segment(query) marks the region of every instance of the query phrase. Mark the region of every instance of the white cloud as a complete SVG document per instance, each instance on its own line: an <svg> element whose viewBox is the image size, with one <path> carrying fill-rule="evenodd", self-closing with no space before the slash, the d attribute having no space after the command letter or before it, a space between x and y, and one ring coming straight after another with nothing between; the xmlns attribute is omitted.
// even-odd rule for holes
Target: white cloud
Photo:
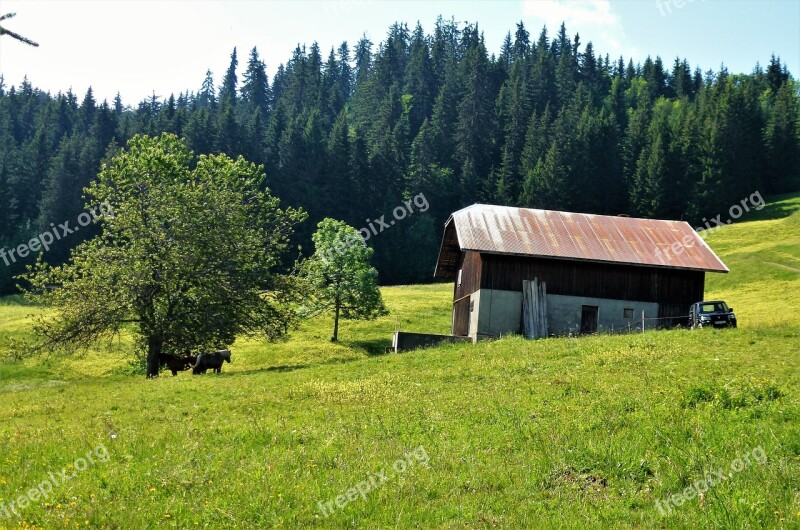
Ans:
<svg viewBox="0 0 800 530"><path fill-rule="evenodd" d="M542 24L546 25L551 39L556 33L563 21L571 38L575 33L579 33L582 46L591 41L597 54L605 55L607 53L613 58L621 54L627 56L636 55L634 49L625 45L625 34L619 15L613 12L610 0L523 0L523 15L534 40Z"/></svg>

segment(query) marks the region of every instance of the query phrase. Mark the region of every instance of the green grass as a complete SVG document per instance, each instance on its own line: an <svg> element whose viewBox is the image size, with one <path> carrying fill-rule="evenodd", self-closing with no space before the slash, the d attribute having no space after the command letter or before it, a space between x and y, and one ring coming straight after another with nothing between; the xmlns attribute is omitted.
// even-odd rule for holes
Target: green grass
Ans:
<svg viewBox="0 0 800 530"><path fill-rule="evenodd" d="M707 241L728 266L731 272L727 274L707 273L706 278L706 299L724 299L734 308L740 323L745 326L758 326L764 324L787 323L797 324L800 319L796 314L796 303L800 296L800 194L773 197L767 207L757 212L752 212L752 217L760 220L752 222L741 222L724 227L709 236Z"/></svg>
<svg viewBox="0 0 800 530"><path fill-rule="evenodd" d="M0 528L231 528L300 527L539 528L543 527L800 528L800 319L797 315L800 196L789 196L761 212L758 220L729 225L707 239L731 269L730 275L707 275L707 298L723 298L738 311L739 330L659 331L642 334L528 341L512 338L472 345L458 344L403 354L382 354L394 329L447 333L450 322L451 285L391 287L383 290L391 315L372 322L344 323L339 344L329 343L332 325L328 317L307 322L286 342L271 345L242 340L233 347L233 361L220 375L164 377L151 381L125 374L127 343L117 344L70 358L38 358L0 362L0 502L8 502L102 443L110 455L9 520L0 513ZM655 505L717 469L730 473L732 463L760 446L767 456L764 465L755 462L664 516ZM14 298L0 300L0 358L9 341L29 336L31 307ZM383 470L389 480L325 518L318 507ZM428 465L415 461L403 474L391 470L393 463L422 446Z"/></svg>

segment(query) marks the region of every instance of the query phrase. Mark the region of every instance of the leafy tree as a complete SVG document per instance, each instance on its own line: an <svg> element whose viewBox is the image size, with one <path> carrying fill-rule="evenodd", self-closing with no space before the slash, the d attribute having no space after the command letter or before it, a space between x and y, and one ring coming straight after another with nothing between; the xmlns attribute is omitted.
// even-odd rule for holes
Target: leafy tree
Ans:
<svg viewBox="0 0 800 530"><path fill-rule="evenodd" d="M339 319L372 319L387 313L378 286L378 274L376 269L370 265L370 259L374 251L366 245L356 229L341 221L325 218L318 225L318 229L313 236L315 251L311 257L302 263L302 271L313 294L309 306L310 310L320 312L334 312L334 327L332 341L338 341Z"/></svg>
<svg viewBox="0 0 800 530"><path fill-rule="evenodd" d="M146 353L147 377L158 376L159 353L216 347L232 343L238 334L249 333L273 339L284 334L297 318L291 306L296 289L292 277L276 273L275 268L288 243L293 225L305 218L302 211L280 208L279 201L261 188L264 176L259 168L241 158L233 160L224 155L196 157L177 136L165 134L157 138L138 136L131 139L126 150L105 166L87 192L90 206L105 203L102 234L74 248L69 263L56 268L40 262L26 277L30 284L27 295L56 309L56 318L38 321L37 330L49 347L84 347L100 339L112 337L129 328L137 338L138 351Z"/></svg>

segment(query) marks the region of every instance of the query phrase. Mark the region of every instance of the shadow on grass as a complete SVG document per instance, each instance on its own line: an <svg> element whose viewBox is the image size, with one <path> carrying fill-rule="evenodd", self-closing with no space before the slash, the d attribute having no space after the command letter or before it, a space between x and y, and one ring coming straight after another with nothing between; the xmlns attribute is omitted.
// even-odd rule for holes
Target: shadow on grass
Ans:
<svg viewBox="0 0 800 530"><path fill-rule="evenodd" d="M779 219L788 217L800 210L800 194L796 193L791 193L787 194L771 196L765 198L766 206L759 210L752 210L743 216L737 221L749 221Z"/></svg>
<svg viewBox="0 0 800 530"><path fill-rule="evenodd" d="M282 365L239 371L227 372L223 372L223 374L240 376L238 375L250 375L259 374L267 372L278 373L286 373L300 370L328 365L341 364L353 362L364 359L361 357L353 357L351 358L338 358L330 359L317 363L289 365Z"/></svg>
<svg viewBox="0 0 800 530"><path fill-rule="evenodd" d="M311 365L305 364L298 364L296 365L288 365L272 366L265 369L265 371L272 372L289 372L301 369L307 368Z"/></svg>
<svg viewBox="0 0 800 530"><path fill-rule="evenodd" d="M373 340L355 341L350 341L343 343L345 345L354 349L364 351L367 355L371 357L383 355L387 353L387 348L391 346L391 340L385 339L371 339Z"/></svg>
<svg viewBox="0 0 800 530"><path fill-rule="evenodd" d="M42 307L41 305L35 302L30 301L20 294L11 294L13 295L0 296L0 306L5 306L10 307L14 306L25 307Z"/></svg>

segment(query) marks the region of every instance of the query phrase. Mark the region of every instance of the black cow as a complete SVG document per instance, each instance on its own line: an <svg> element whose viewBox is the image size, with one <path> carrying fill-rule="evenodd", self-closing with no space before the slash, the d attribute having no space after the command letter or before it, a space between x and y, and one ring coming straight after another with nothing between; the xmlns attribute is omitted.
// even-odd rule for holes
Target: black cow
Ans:
<svg viewBox="0 0 800 530"><path fill-rule="evenodd" d="M159 354L159 366L167 366L172 373L173 376L176 376L178 371L187 371L192 363L192 358L188 356L181 358L171 354L163 354Z"/></svg>
<svg viewBox="0 0 800 530"><path fill-rule="evenodd" d="M221 367L225 361L229 363L231 362L231 351L226 349L227 350L220 350L210 353L202 352L198 354L193 370L193 374L204 374L208 369L212 369L216 373L221 373Z"/></svg>

